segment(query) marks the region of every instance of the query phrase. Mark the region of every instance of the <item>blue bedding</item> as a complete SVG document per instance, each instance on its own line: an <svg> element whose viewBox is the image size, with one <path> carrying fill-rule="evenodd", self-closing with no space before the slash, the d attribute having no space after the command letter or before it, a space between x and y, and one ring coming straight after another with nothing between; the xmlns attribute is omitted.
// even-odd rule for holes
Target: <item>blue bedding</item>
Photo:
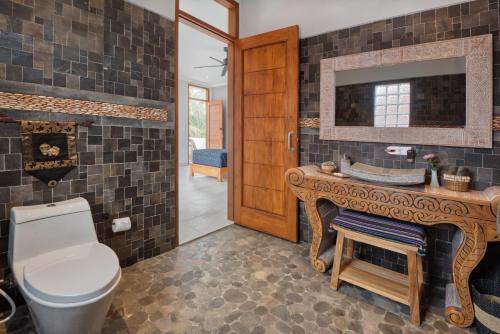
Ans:
<svg viewBox="0 0 500 334"><path fill-rule="evenodd" d="M221 168L227 167L227 151L223 149L199 149L193 151L192 156L192 162L195 164L203 165Z"/></svg>

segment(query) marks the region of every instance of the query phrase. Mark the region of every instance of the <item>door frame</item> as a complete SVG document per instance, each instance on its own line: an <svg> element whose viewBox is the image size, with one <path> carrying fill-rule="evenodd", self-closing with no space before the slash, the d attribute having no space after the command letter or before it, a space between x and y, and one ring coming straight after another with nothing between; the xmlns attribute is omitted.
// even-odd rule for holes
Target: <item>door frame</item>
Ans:
<svg viewBox="0 0 500 334"><path fill-rule="evenodd" d="M175 0L175 30L174 56L175 70L174 76L175 106L174 138L175 152L175 187L176 191L175 202L175 224L176 234L174 248L179 245L179 146L178 130L179 98L179 27L180 23L186 24L195 29L210 36L228 44L228 81L227 103L226 108L228 122L227 127L228 145L227 149L228 155L228 175L227 179L228 185L228 197L227 195L228 217L229 220L234 220L234 157L233 159L234 151L234 105L235 83L235 44L239 36L239 3L233 0L212 0L228 9L228 32L223 31L181 10L179 6L179 0Z"/></svg>

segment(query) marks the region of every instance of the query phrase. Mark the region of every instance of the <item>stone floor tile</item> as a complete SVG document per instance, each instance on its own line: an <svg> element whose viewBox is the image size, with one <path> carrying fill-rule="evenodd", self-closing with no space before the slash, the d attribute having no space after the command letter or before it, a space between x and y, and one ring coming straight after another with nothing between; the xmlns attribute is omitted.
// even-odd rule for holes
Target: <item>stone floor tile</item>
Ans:
<svg viewBox="0 0 500 334"><path fill-rule="evenodd" d="M329 275L315 272L309 264L307 245L292 243L237 226L231 225L221 230L181 246L174 250L123 269L122 280L118 286L103 329L103 333L173 333L185 334L221 333L254 334L273 333L312 334L332 333L395 334L446 333L471 333L475 330L456 328L446 323L439 308L432 308L440 313L427 312L420 327L410 324L408 316L408 309L381 297L344 283L335 291L330 288ZM21 307L14 318L6 326L0 327L0 333L34 333L26 307Z"/></svg>

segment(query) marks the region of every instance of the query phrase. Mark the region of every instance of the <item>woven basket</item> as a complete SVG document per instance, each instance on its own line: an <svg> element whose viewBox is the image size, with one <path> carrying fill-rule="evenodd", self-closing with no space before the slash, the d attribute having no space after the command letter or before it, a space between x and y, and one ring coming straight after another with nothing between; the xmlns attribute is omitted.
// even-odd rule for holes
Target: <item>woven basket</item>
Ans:
<svg viewBox="0 0 500 334"><path fill-rule="evenodd" d="M471 179L469 176L460 176L448 174L443 174L444 186L447 189L452 191L465 192L469 191L470 187Z"/></svg>

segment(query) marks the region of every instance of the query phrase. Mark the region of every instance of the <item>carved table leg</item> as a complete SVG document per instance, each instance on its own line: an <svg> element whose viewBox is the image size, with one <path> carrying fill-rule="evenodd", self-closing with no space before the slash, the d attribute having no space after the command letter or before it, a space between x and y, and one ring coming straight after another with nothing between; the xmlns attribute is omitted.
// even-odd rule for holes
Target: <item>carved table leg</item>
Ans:
<svg viewBox="0 0 500 334"><path fill-rule="evenodd" d="M447 299L445 311L445 317L447 321L454 325L462 327L467 327L471 325L474 320L474 310L469 285L469 278L472 271L484 256L487 246L486 236L483 227L478 224L464 224L460 226L461 230L453 241L454 250L453 270L454 284L447 287Z"/></svg>
<svg viewBox="0 0 500 334"><path fill-rule="evenodd" d="M333 262L334 243L335 237L335 232L329 232L328 229L329 221L332 217L332 213L336 214L339 210L330 202L318 203L318 199L311 196L305 200L305 208L309 223L312 229L313 235L309 256L311 264L316 271L323 273L329 269ZM331 208L335 208L334 212Z"/></svg>

